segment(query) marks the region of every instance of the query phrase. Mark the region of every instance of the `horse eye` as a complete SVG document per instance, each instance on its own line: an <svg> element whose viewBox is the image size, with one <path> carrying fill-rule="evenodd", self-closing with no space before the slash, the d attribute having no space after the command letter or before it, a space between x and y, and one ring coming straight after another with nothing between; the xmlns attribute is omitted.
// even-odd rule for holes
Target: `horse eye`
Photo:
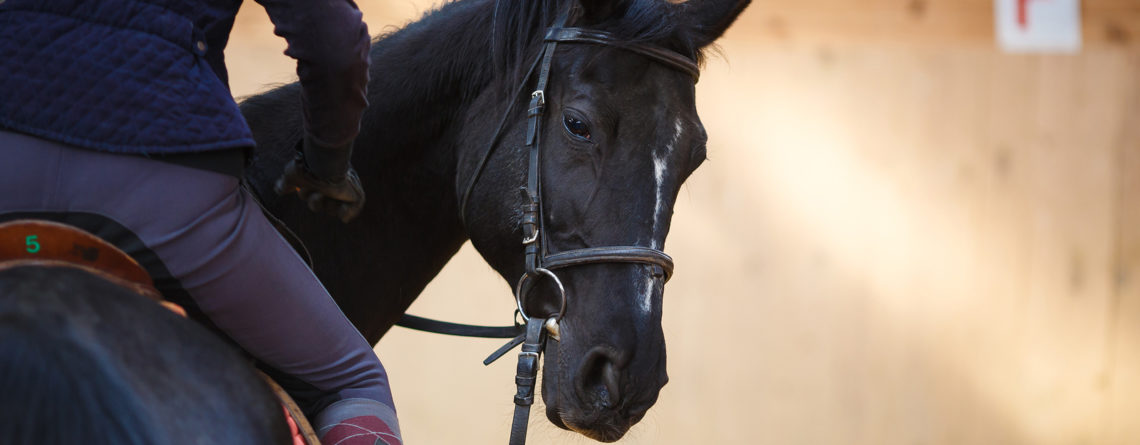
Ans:
<svg viewBox="0 0 1140 445"><path fill-rule="evenodd" d="M591 136L589 128L587 124L581 120L570 116L564 116L564 128L570 133L582 139L589 140Z"/></svg>

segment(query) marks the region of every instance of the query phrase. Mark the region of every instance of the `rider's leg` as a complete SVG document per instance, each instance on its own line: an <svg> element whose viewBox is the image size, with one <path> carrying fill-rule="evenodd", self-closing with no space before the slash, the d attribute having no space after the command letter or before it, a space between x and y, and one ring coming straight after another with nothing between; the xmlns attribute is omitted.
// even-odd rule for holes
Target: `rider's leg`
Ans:
<svg viewBox="0 0 1140 445"><path fill-rule="evenodd" d="M0 163L0 188L7 195L0 203L0 213L27 211L83 212L104 215L131 230L154 252L212 322L256 358L304 383L305 388L290 388L308 413L314 413L315 427L328 434L352 427L369 445L379 438L398 443L399 431L385 370L364 338L354 329L310 270L263 216L250 195L241 189L235 177L138 157L88 151L14 133L0 132L0 146L13 162Z"/></svg>

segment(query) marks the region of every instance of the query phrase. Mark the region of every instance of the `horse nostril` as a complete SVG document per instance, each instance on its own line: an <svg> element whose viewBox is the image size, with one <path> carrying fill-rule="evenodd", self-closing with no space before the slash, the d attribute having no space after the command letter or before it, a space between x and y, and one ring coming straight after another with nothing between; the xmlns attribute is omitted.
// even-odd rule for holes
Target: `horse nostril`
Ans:
<svg viewBox="0 0 1140 445"><path fill-rule="evenodd" d="M606 391L603 398L603 404L607 409L617 405L620 397L619 376L612 361L606 361L603 367L601 375Z"/></svg>
<svg viewBox="0 0 1140 445"><path fill-rule="evenodd" d="M612 408L618 406L620 399L620 367L624 364L619 355L610 348L602 347L595 347L587 354L579 375L579 396L583 401L588 403L592 402L602 408Z"/></svg>

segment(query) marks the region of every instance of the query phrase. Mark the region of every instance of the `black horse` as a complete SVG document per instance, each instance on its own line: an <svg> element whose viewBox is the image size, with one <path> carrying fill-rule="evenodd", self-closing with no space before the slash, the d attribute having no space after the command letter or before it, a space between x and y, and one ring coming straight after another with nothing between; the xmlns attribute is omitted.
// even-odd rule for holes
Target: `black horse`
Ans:
<svg viewBox="0 0 1140 445"><path fill-rule="evenodd" d="M225 443L260 444L292 444L280 403L237 350L193 322L176 315L147 298L82 270L66 267L20 266L0 269L0 376L0 444L95 444L118 445Z"/></svg>
<svg viewBox="0 0 1140 445"><path fill-rule="evenodd" d="M349 225L309 212L298 199L273 197L272 187L303 133L299 85L291 84L243 101L242 108L260 147L246 175L260 197L312 250L315 270L346 314L370 342L377 343L467 239L512 286L524 269L519 189L527 176L527 151L523 146L526 105L534 80L527 72L542 48L544 34L556 19L568 14L570 26L610 32L622 42L655 45L699 61L702 50L721 35L747 5L749 0L691 0L682 4L659 0L467 0L450 3L373 44L369 100L353 160L369 199L361 215ZM706 134L696 113L693 76L622 48L612 45L561 45L553 57L542 138L541 176L545 234L553 252L596 246L640 246L661 250L668 232L673 205L682 183L705 159ZM561 341L548 345L542 392L550 421L602 441L617 440L646 413L667 380L661 319L663 283L649 265L611 262L560 270L570 300L562 323ZM503 114L511 107L506 127L470 195L464 216L459 205ZM558 312L549 284L527 301L527 313ZM515 87L529 82L524 95L515 95Z"/></svg>

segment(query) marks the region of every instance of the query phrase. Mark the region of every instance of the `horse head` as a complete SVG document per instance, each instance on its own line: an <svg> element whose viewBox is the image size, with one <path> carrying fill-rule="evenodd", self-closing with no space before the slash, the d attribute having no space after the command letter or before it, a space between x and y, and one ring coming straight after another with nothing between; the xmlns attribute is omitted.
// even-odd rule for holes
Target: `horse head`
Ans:
<svg viewBox="0 0 1140 445"><path fill-rule="evenodd" d="M695 74L639 48L654 48L696 63L702 50L720 36L747 5L747 0L691 0L687 2L580 0L496 5L495 57L507 68L499 71L494 87L483 90L465 117L465 141L490 141L490 146L472 142L458 153L456 191L463 205L464 226L475 248L513 286L527 271L524 238L540 240L539 256L599 247L632 246L657 251L663 249L677 195L683 182L704 161L706 136L695 106ZM565 290L565 309L559 324L558 340L548 342L541 391L548 418L556 425L605 442L618 440L645 415L668 380L662 318L665 272L650 262L604 262L570 266L553 271ZM544 36L563 19L566 27L603 32L611 39L605 42L566 41L557 45L550 56L548 80L540 99L544 106L535 142L538 146L537 187L531 187L539 205L539 234L525 227L527 198L525 190L529 175L528 106L543 70ZM524 312L533 316L555 316L561 312L563 296L552 278L543 278L519 299Z"/></svg>

